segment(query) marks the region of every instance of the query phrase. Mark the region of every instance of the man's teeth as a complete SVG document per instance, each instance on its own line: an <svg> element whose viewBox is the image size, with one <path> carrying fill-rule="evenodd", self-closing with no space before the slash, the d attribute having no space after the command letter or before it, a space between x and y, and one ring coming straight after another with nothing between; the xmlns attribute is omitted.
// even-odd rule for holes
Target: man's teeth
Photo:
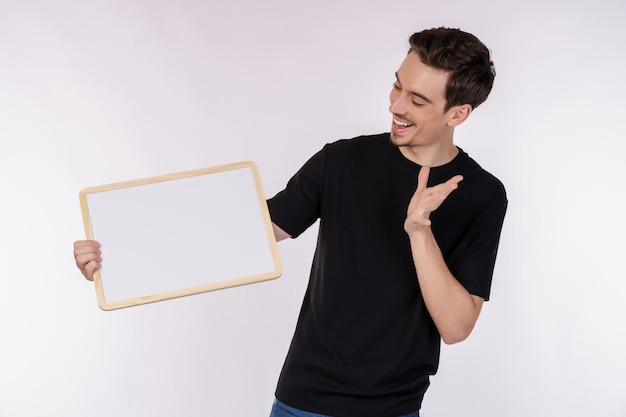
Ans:
<svg viewBox="0 0 626 417"><path fill-rule="evenodd" d="M394 119L394 122L397 126L402 127L408 127L413 125L410 123L403 122L396 119Z"/></svg>

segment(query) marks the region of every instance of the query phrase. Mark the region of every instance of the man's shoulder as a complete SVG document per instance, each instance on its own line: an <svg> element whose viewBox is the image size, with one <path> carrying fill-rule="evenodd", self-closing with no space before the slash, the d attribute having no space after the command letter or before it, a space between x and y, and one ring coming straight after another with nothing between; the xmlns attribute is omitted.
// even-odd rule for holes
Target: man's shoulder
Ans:
<svg viewBox="0 0 626 417"><path fill-rule="evenodd" d="M347 139L341 139L331 143L327 144L327 148L335 150L347 150L368 148L375 147L385 147L389 145L389 133L379 133L381 134L363 135Z"/></svg>
<svg viewBox="0 0 626 417"><path fill-rule="evenodd" d="M341 139L326 145L325 149L328 157L332 160L342 163L351 161L355 162L360 161L363 163L370 163L377 160L381 161L391 154L390 149L391 147L388 133L358 136L348 139Z"/></svg>
<svg viewBox="0 0 626 417"><path fill-rule="evenodd" d="M490 193L494 193L502 198L506 199L506 192L505 187L501 180L483 167L465 152L461 149L461 158L460 162L462 173L464 177L463 183L468 184L472 184L481 189Z"/></svg>

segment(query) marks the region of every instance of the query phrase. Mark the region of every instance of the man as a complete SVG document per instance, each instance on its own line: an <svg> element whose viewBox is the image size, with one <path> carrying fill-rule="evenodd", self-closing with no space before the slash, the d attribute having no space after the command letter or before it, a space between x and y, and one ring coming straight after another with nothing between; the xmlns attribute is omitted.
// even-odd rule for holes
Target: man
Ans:
<svg viewBox="0 0 626 417"><path fill-rule="evenodd" d="M456 29L438 28L419 32L410 37L410 51L398 69L390 97L391 133L332 142L311 158L268 204L277 240L296 237L320 218L318 243L306 292L294 336L279 380L271 417L299 416L366 417L417 417L431 375L437 371L441 338L447 344L467 339L477 321L484 300L488 299L499 239L507 204L504 186L453 143L453 132L489 95L495 74L488 49L474 36ZM97 242L82 241L75 244L76 263L86 277L91 278L101 261Z"/></svg>

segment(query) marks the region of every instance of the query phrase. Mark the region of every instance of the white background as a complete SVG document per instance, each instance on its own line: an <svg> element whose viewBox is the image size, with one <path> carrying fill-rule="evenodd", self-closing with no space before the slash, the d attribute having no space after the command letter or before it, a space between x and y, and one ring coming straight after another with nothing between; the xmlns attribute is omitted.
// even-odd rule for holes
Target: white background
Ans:
<svg viewBox="0 0 626 417"><path fill-rule="evenodd" d="M343 0L309 2L281 0L254 1L0 0L0 416L194 416L247 417L268 415L277 378L290 340L306 283L315 241L315 226L299 239L279 244L285 273L279 280L112 312L98 310L93 285L83 279L73 264L72 241L84 238L77 192L85 187L246 160L258 163L267 197L279 191L302 163L328 141L389 130L388 93L412 32L437 25L460 27L479 36L492 50L498 73L492 95L457 132L457 143L506 184L510 202L491 297L473 334L465 343L443 347L441 366L423 405L425 417L626 416L625 304L623 155L624 151L626 8L623 0L498 2L449 0L440 2ZM188 259L201 270L204 259Z"/></svg>

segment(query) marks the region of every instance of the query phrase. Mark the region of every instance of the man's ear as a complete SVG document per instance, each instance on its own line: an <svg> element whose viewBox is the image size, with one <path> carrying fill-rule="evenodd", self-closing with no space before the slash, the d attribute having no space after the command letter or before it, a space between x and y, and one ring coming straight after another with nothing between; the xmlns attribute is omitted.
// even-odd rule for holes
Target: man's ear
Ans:
<svg viewBox="0 0 626 417"><path fill-rule="evenodd" d="M448 113L448 123L447 121L448 126L453 127L457 126L461 124L468 118L472 111L472 106L468 104L464 104L462 105L454 106L449 109L447 113Z"/></svg>

